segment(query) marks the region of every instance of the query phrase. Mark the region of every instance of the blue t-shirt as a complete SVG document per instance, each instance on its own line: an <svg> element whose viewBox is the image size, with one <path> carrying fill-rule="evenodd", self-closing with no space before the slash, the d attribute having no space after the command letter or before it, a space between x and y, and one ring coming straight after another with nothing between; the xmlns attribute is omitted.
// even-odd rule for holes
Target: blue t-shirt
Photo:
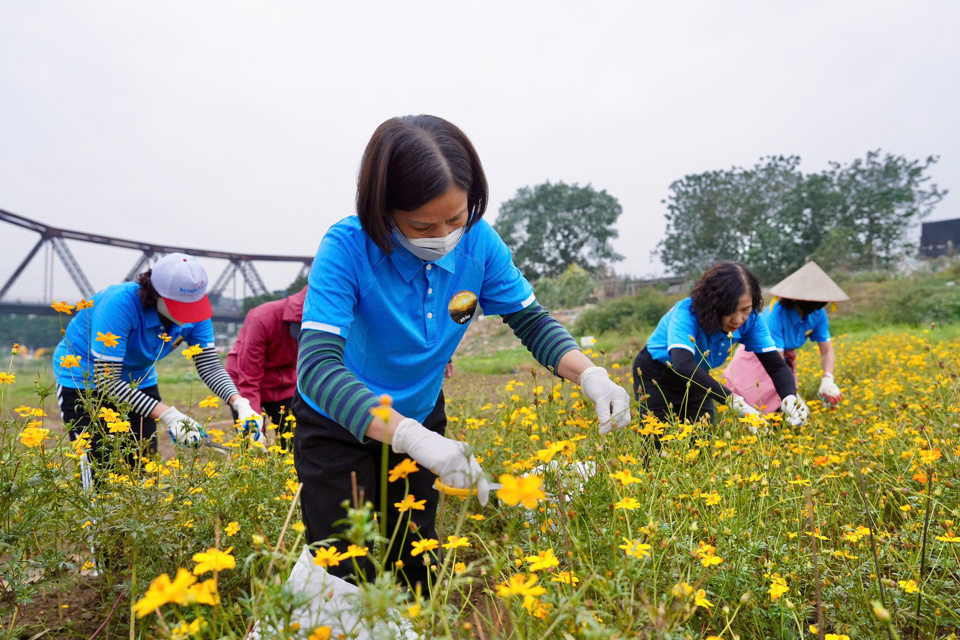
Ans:
<svg viewBox="0 0 960 640"><path fill-rule="evenodd" d="M654 359L664 363L671 362L670 350L676 348L686 349L692 353L699 366L707 370L720 366L725 362L737 343L742 343L748 351L759 353L773 351L777 349L760 314L755 311L750 314L746 322L730 335L721 331L709 335L703 330L692 307L692 299L688 297L676 303L672 309L662 317L647 343L647 349Z"/></svg>
<svg viewBox="0 0 960 640"><path fill-rule="evenodd" d="M135 281L109 286L92 297L93 307L79 311L67 327L66 332L53 354L53 366L58 386L78 389L93 385L93 365L97 360L122 363L122 380L136 383L140 388L158 384L154 363L169 354L180 341L193 346L214 347L214 334L211 320L179 326L172 323L170 330L165 330L155 308L144 309L138 294L140 286ZM60 367L61 358L68 355L79 355L80 367ZM100 334L116 336L117 345L108 347L106 341L97 339ZM170 337L169 342L159 338L164 332Z"/></svg>
<svg viewBox="0 0 960 640"><path fill-rule="evenodd" d="M812 342L826 342L830 341L829 325L826 311L822 308L815 311L802 318L796 309L787 309L778 301L763 313L763 318L767 325L774 342L779 350L788 350L801 348L808 338Z"/></svg>
<svg viewBox="0 0 960 640"><path fill-rule="evenodd" d="M332 225L322 240L311 269L302 322L302 330L318 330L342 336L346 340L344 362L347 368L375 394L390 394L397 412L422 422L434 408L442 386L444 367L453 355L479 305L487 316L518 312L535 302L533 289L513 263L508 247L486 221L480 219L463 237L455 249L436 262L425 262L400 246L387 255L364 232L356 215ZM323 413L319 406L300 389L302 397L314 410Z"/></svg>

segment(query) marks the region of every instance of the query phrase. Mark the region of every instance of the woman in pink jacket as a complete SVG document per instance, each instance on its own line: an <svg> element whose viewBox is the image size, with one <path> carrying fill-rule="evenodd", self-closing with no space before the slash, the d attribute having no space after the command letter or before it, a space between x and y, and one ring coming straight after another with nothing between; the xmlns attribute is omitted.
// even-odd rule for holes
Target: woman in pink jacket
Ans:
<svg viewBox="0 0 960 640"><path fill-rule="evenodd" d="M226 369L239 388L242 395L249 400L254 411L270 417L271 421L277 428L277 437L282 448L288 449L288 439L281 436L290 431L283 415L289 410L296 387L296 375L298 340L305 296L307 292L305 288L299 292L284 299L268 302L251 309L247 314L236 341L228 354Z"/></svg>

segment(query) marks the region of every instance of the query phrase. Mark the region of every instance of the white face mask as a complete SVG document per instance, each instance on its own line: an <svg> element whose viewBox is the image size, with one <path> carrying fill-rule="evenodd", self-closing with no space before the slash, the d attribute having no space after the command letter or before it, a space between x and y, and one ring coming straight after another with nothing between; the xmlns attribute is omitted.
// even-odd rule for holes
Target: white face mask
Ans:
<svg viewBox="0 0 960 640"><path fill-rule="evenodd" d="M414 255L425 261L434 261L439 260L455 248L465 233L465 227L459 228L442 238L425 238L411 239L406 237L395 226L394 236L400 244Z"/></svg>
<svg viewBox="0 0 960 640"><path fill-rule="evenodd" d="M185 323L179 322L173 318L167 307L163 298L158 298L156 305L158 313L173 323L178 326L183 326Z"/></svg>

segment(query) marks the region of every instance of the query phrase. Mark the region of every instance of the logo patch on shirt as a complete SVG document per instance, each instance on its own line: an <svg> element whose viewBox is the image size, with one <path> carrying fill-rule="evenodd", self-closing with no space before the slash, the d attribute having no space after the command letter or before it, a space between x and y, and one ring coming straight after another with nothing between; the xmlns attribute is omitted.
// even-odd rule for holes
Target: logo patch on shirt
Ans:
<svg viewBox="0 0 960 640"><path fill-rule="evenodd" d="M462 325L468 323L474 315L476 311L478 300L476 295L469 291L461 291L453 296L450 301L448 306L448 310L451 317L455 322Z"/></svg>
<svg viewBox="0 0 960 640"><path fill-rule="evenodd" d="M811 330L807 330L805 334L805 337L809 338L813 333L813 329L809 329Z"/></svg>

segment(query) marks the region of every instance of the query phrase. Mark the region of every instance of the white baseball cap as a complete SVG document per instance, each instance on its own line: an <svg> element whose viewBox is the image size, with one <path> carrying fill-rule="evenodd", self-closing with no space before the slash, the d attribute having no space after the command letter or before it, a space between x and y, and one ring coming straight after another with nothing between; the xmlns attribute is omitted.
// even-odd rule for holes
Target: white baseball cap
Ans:
<svg viewBox="0 0 960 640"><path fill-rule="evenodd" d="M158 260L152 269L151 282L162 299L173 319L180 323L191 323L200 322L211 318L213 314L212 307L206 294L208 282L206 271L194 258L182 253L172 253Z"/></svg>

